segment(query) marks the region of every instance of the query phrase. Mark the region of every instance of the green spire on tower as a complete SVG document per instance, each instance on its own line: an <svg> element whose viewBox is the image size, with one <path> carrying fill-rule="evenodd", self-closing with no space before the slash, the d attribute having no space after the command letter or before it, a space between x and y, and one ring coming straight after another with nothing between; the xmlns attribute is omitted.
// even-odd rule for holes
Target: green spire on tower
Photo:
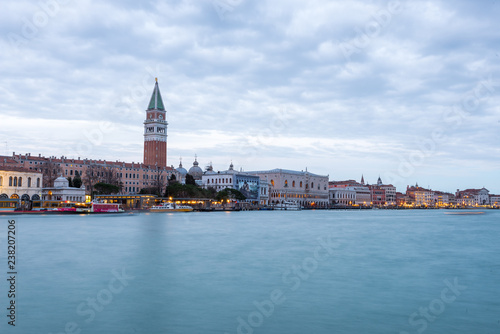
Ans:
<svg viewBox="0 0 500 334"><path fill-rule="evenodd" d="M155 84L154 90L152 95L148 106L148 110L165 110L161 95L159 90L157 77L155 79L156 83Z"/></svg>

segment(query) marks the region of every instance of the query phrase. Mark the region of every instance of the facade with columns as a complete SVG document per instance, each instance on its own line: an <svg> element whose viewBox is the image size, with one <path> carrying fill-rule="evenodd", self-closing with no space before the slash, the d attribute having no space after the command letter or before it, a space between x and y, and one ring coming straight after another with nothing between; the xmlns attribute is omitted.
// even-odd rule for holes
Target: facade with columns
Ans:
<svg viewBox="0 0 500 334"><path fill-rule="evenodd" d="M329 198L328 181L328 176L314 174L307 171L297 171L282 169L275 169L264 171L252 171L247 173L259 176L262 182L267 182L268 186L268 201L270 206L289 201L294 202L304 207L319 207L324 208L328 207Z"/></svg>
<svg viewBox="0 0 500 334"><path fill-rule="evenodd" d="M4 166L0 166L0 210L5 209L12 209L15 207L11 207L12 200L18 200L17 207L21 204L26 207L32 200L40 200L42 192L43 174L40 172L18 167Z"/></svg>

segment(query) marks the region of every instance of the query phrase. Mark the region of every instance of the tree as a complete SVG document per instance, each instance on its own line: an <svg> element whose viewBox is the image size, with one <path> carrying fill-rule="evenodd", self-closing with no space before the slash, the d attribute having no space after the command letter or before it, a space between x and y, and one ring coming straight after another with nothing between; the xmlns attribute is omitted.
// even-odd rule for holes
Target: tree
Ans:
<svg viewBox="0 0 500 334"><path fill-rule="evenodd" d="M94 185L94 187L95 191L99 193L99 194L106 195L117 193L120 191L119 187L115 185L101 182L99 182Z"/></svg>
<svg viewBox="0 0 500 334"><path fill-rule="evenodd" d="M68 182L68 186L71 187L73 187L73 182L71 177L67 177Z"/></svg>
<svg viewBox="0 0 500 334"><path fill-rule="evenodd" d="M78 174L73 178L72 183L73 181L73 187L78 188L80 188L82 185L82 180Z"/></svg>
<svg viewBox="0 0 500 334"><path fill-rule="evenodd" d="M117 173L113 168L95 164L90 164L86 170L84 175L83 182L91 194L93 194L95 185L100 182L116 186L119 190L117 192L121 191L123 185Z"/></svg>
<svg viewBox="0 0 500 334"><path fill-rule="evenodd" d="M43 187L52 187L54 186L54 182L56 178L62 175L63 171L59 164L55 163L50 158L49 160L45 162L43 168L42 167L43 179Z"/></svg>
<svg viewBox="0 0 500 334"><path fill-rule="evenodd" d="M193 176L189 174L186 175L186 179L185 183L191 185L195 185L196 187L196 183L195 180Z"/></svg>
<svg viewBox="0 0 500 334"><path fill-rule="evenodd" d="M164 171L165 170L157 167L154 174L154 179L152 183L152 187L154 188L154 194L156 194L161 197L163 189L165 189L165 179L163 173Z"/></svg>
<svg viewBox="0 0 500 334"><path fill-rule="evenodd" d="M216 196L217 201L222 201L222 200L226 201L230 199L243 200L247 199L246 198L241 192L235 189L229 188L225 188L225 189L218 192Z"/></svg>
<svg viewBox="0 0 500 334"><path fill-rule="evenodd" d="M177 179L175 175L175 174L172 173L169 179L168 180L168 185L175 184L175 183L179 183L179 181L177 181Z"/></svg>

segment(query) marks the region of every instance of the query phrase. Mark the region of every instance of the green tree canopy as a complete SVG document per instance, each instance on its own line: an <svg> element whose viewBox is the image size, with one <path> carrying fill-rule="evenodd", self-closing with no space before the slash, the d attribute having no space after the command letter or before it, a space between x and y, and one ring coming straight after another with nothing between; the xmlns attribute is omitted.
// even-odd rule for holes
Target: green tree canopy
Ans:
<svg viewBox="0 0 500 334"><path fill-rule="evenodd" d="M114 185L106 183L100 182L99 182L94 185L95 192L96 191L98 194L105 195L117 193L118 193L120 189L119 186Z"/></svg>
<svg viewBox="0 0 500 334"><path fill-rule="evenodd" d="M241 200L245 200L246 198L241 192L235 189L229 188L225 188L225 189L218 192L216 196L217 201L232 199Z"/></svg>

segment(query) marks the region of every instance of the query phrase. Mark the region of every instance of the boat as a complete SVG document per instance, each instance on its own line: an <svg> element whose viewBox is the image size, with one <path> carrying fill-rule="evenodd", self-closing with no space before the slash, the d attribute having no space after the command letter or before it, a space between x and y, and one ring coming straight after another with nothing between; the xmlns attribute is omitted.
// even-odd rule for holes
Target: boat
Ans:
<svg viewBox="0 0 500 334"><path fill-rule="evenodd" d="M91 208L87 211L90 213L121 213L125 212L121 205L117 203L105 203L95 202L95 201L91 203ZM81 212L85 212L84 208Z"/></svg>
<svg viewBox="0 0 500 334"><path fill-rule="evenodd" d="M284 201L284 202L276 204L274 207L274 210L284 210L297 211L301 210L301 208L299 204L291 201Z"/></svg>
<svg viewBox="0 0 500 334"><path fill-rule="evenodd" d="M150 208L151 213L152 212L190 212L194 210L191 206L183 205L178 205L174 203L169 202L165 202L158 205L154 206Z"/></svg>

